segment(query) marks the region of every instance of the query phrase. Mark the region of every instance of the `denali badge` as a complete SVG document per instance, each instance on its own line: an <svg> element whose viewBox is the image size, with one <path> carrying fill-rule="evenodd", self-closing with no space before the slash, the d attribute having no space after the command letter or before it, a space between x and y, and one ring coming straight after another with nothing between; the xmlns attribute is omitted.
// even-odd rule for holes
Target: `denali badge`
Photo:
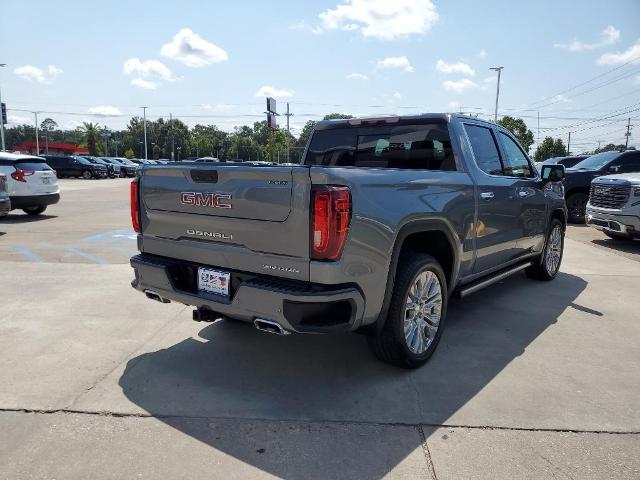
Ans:
<svg viewBox="0 0 640 480"><path fill-rule="evenodd" d="M204 237L221 239L226 240L232 240L233 236L230 234L215 232L202 231L194 229L187 229L186 232L190 235L200 236Z"/></svg>
<svg viewBox="0 0 640 480"><path fill-rule="evenodd" d="M231 203L225 203L224 200L231 200L232 196L230 193L211 193L189 192L180 192L180 203L186 205L204 206L214 208L223 208L228 209L232 208Z"/></svg>
<svg viewBox="0 0 640 480"><path fill-rule="evenodd" d="M290 267L282 267L282 266L263 264L263 269L275 271L278 271L290 273L301 273L298 269Z"/></svg>

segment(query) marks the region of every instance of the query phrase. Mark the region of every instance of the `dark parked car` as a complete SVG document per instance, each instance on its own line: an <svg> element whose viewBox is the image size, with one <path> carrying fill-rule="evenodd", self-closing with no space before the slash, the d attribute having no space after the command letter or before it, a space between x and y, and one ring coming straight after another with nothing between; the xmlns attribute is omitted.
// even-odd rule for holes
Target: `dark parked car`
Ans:
<svg viewBox="0 0 640 480"><path fill-rule="evenodd" d="M120 165L121 169L121 176L124 177L126 176L131 177L135 176L138 165L126 158L118 157L110 157L108 160L112 161Z"/></svg>
<svg viewBox="0 0 640 480"><path fill-rule="evenodd" d="M81 156L86 159L93 164L100 165L104 165L107 169L107 174L110 178L114 178L120 175L120 170L116 171L113 165L108 162L104 161L103 159L98 157Z"/></svg>
<svg viewBox="0 0 640 480"><path fill-rule="evenodd" d="M543 165L556 164L561 164L565 166L565 168L570 168L574 166L578 163L587 158L588 158L588 155L577 155L575 156L553 157L546 160L542 162Z"/></svg>
<svg viewBox="0 0 640 480"><path fill-rule="evenodd" d="M56 171L58 178L71 177L81 177L86 179L97 178L103 178L107 176L107 168L105 165L95 164L84 158L79 156L44 155L44 158L48 165Z"/></svg>
<svg viewBox="0 0 640 480"><path fill-rule="evenodd" d="M577 223L584 223L586 208L589 197L590 186L593 179L605 175L616 173L640 172L640 151L628 151L624 152L610 151L593 155L580 162L573 167L566 170L566 176L564 182L565 195L570 222Z"/></svg>

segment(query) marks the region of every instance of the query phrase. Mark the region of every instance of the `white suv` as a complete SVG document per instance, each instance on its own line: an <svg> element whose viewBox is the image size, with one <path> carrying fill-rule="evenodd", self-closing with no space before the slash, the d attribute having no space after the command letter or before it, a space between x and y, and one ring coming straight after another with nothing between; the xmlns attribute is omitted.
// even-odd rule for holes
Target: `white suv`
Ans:
<svg viewBox="0 0 640 480"><path fill-rule="evenodd" d="M29 215L38 215L45 211L48 205L57 203L60 199L58 181L55 171L46 163L44 159L36 156L0 152L0 174L6 175L7 188L11 204L11 209L21 209Z"/></svg>
<svg viewBox="0 0 640 480"><path fill-rule="evenodd" d="M586 223L600 230L612 239L621 240L627 240L640 237L640 173L625 173L598 177L592 181L591 185L589 202L586 209Z"/></svg>

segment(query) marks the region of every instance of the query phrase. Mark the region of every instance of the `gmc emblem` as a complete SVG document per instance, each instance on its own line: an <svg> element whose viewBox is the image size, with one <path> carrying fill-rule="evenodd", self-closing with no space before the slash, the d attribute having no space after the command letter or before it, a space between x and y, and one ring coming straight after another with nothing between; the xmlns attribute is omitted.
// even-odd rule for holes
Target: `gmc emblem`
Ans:
<svg viewBox="0 0 640 480"><path fill-rule="evenodd" d="M223 208L228 209L232 208L231 204L223 202L226 200L231 200L232 195L228 193L211 193L189 192L181 192L180 197L180 203L186 205L191 205L215 208Z"/></svg>

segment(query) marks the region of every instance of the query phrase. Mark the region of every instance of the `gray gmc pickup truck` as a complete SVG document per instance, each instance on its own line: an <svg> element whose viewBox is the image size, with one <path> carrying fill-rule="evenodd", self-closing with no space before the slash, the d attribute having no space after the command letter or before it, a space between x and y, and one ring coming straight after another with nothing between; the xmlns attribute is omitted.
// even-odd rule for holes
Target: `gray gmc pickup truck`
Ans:
<svg viewBox="0 0 640 480"><path fill-rule="evenodd" d="M464 296L522 270L536 280L554 279L561 264L567 215L562 189L563 165L545 165L539 174L510 132L492 123L459 115L429 114L414 116L370 118L318 122L299 165L272 165L241 163L199 163L144 166L131 186L131 213L140 253L130 259L136 276L131 285L158 302L175 301L195 307L194 320L211 321L223 317L253 323L258 330L284 335L291 333L326 333L355 331L366 334L373 351L382 360L408 369L420 366L432 355L442 334L448 302L452 295Z"/></svg>

